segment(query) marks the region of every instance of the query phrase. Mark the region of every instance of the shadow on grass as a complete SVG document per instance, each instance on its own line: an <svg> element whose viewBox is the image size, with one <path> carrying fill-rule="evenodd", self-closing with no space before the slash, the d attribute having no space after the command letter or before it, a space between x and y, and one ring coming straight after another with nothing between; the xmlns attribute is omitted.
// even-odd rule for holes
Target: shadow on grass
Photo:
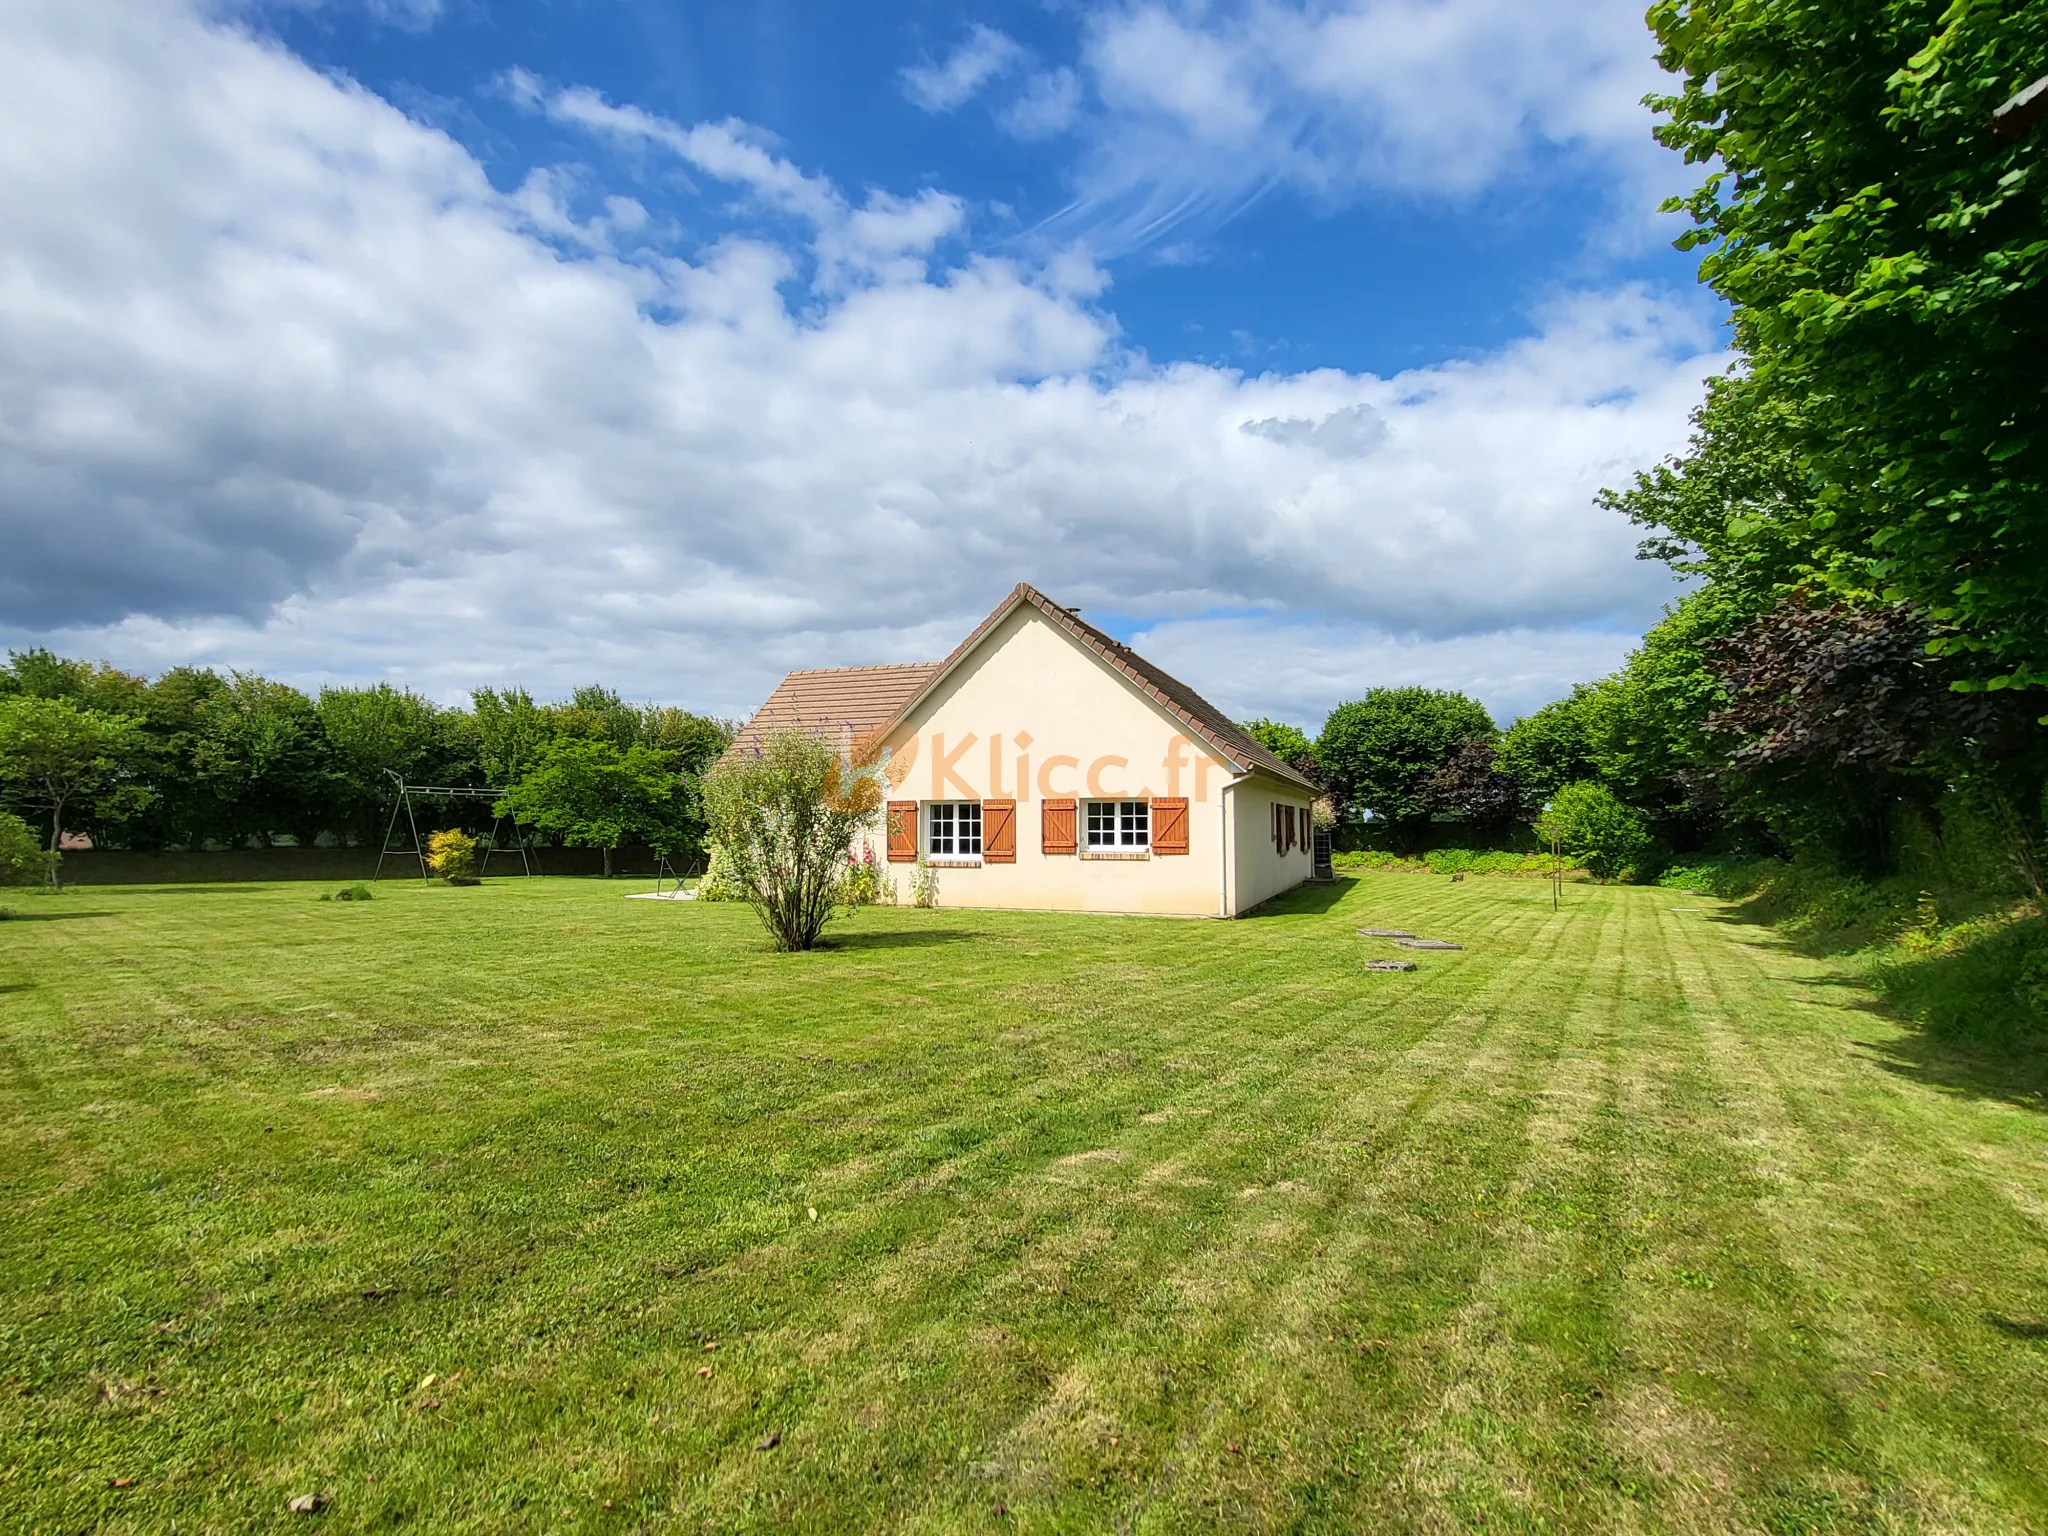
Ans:
<svg viewBox="0 0 2048 1536"><path fill-rule="evenodd" d="M35 983L22 982L24 983L0 984L0 994L6 994L31 991L35 989Z"/></svg>
<svg viewBox="0 0 2048 1536"><path fill-rule="evenodd" d="M128 895L147 898L166 897L231 895L268 891L279 885L290 885L316 891L323 887L357 882L344 880L326 881L261 881L251 880L150 884L143 882L124 884L110 882L93 884L90 888L102 892L119 890Z"/></svg>
<svg viewBox="0 0 2048 1536"><path fill-rule="evenodd" d="M1912 1032L1900 1039L1883 1042L1858 1042L1882 1070L1943 1092L1999 1102L2038 1113L2048 1113L2048 1056L2037 1047L2001 1048L1950 1041L1913 1026L1914 1020L1904 1020ZM1898 1018L1896 1009L1865 1003L1863 1007Z"/></svg>
<svg viewBox="0 0 2048 1536"><path fill-rule="evenodd" d="M849 950L922 947L974 941L982 936L977 930L949 930L880 931L869 933L837 933L819 943L818 950L822 952Z"/></svg>
<svg viewBox="0 0 2048 1536"><path fill-rule="evenodd" d="M1325 885L1301 885L1274 897L1245 913L1242 920L1254 920L1272 917L1307 915L1326 913L1337 905L1349 891L1356 878L1340 873L1334 883Z"/></svg>
<svg viewBox="0 0 2048 1536"><path fill-rule="evenodd" d="M1906 1030L1900 1039L1857 1042L1885 1072L1940 1090L2048 1114L2048 1021L2021 984L2030 961L2048 952L2048 919L2032 916L1950 948L1917 952L1895 947L1835 975L1801 978L1799 985L1815 991L1861 993L1851 1005L1890 1020ZM1815 959L1844 961L1871 942L1857 925L1828 925L1787 932L1771 904L1753 899L1709 920L1750 930L1746 942L1770 944Z"/></svg>
<svg viewBox="0 0 2048 1536"><path fill-rule="evenodd" d="M2048 1321L2013 1319L1994 1313L1987 1313L1984 1320L1994 1329L2016 1340L2031 1341L2048 1340Z"/></svg>
<svg viewBox="0 0 2048 1536"><path fill-rule="evenodd" d="M16 909L4 921L11 922L38 922L61 921L111 917L117 915L110 911L91 910L77 911L41 912L25 911Z"/></svg>

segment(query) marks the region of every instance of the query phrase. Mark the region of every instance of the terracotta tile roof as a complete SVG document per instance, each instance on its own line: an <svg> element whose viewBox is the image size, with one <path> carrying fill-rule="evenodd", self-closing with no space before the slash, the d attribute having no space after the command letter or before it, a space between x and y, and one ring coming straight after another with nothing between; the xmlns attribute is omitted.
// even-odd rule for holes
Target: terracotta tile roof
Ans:
<svg viewBox="0 0 2048 1536"><path fill-rule="evenodd" d="M1191 736L1206 743L1240 771L1256 769L1315 795L1322 792L1299 772L1246 734L1238 725L1193 690L1026 583L1019 583L995 610L941 663L932 669L932 677L904 702L895 719L910 709L1020 603L1029 603L1128 679L1187 727Z"/></svg>
<svg viewBox="0 0 2048 1536"><path fill-rule="evenodd" d="M728 751L744 751L774 731L793 727L837 736L848 727L856 740L881 731L905 715L1018 604L1027 602L1130 681L1240 772L1256 769L1314 795L1320 792L1312 782L1250 737L1240 727L1193 690L1026 583L1019 583L984 621L942 662L792 671L737 736Z"/></svg>
<svg viewBox="0 0 2048 1536"><path fill-rule="evenodd" d="M773 732L792 728L825 734L836 742L841 732L849 728L855 739L894 719L911 699L920 694L939 671L939 664L921 663L791 671L734 739L729 751L747 751Z"/></svg>

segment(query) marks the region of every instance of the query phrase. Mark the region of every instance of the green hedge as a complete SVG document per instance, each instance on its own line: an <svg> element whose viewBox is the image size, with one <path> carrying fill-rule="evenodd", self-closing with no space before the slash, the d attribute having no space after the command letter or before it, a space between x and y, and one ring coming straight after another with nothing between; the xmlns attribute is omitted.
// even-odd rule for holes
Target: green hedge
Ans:
<svg viewBox="0 0 2048 1536"><path fill-rule="evenodd" d="M1413 857L1383 851L1365 850L1333 854L1333 867L1343 869L1401 870L1446 875L1460 873L1528 878L1548 878L1552 872L1552 858L1547 854L1461 848L1432 848ZM1566 868L1566 878L1577 880L1587 878L1584 869Z"/></svg>

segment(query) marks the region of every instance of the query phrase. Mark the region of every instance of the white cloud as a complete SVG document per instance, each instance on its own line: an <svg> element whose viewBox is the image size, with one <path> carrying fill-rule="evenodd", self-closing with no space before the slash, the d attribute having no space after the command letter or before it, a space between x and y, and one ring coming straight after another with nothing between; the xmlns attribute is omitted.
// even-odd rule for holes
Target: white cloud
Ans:
<svg viewBox="0 0 2048 1536"><path fill-rule="evenodd" d="M597 91L581 86L549 94L535 77L522 70L510 78L515 99L542 106L551 119L627 142L667 148L707 175L748 186L767 205L825 226L843 217L843 201L827 181L807 175L771 151L762 135L736 119L685 127L636 107L611 105Z"/></svg>
<svg viewBox="0 0 2048 1536"><path fill-rule="evenodd" d="M698 253L616 252L620 234L649 239L639 206L549 175L501 195L460 145L270 44L156 4L15 5L0 23L0 547L6 636L150 667L191 660L269 668L300 679L395 676L441 692L511 679L549 690L592 677L703 708L743 711L785 667L938 656L1020 577L1095 612L1154 617L1166 662L1239 707L1264 710L1260 679L1321 666L1298 696L1366 687L1400 657L1468 655L1482 697L1509 697L1523 676L1575 676L1584 630L1638 628L1669 593L1663 572L1633 562L1631 529L1588 505L1593 491L1679 443L1715 343L1694 312L1638 289L1560 297L1529 340L1492 355L1379 378L1336 371L1252 376L1194 364L1155 366L1121 347L1096 265L1072 250L1043 262L937 254L965 217L945 193L871 194L858 206L738 124L682 126L583 92L507 81L535 107L664 154L802 224L798 234L736 235ZM806 264L838 276L792 301L787 285Z"/></svg>
<svg viewBox="0 0 2048 1536"><path fill-rule="evenodd" d="M908 199L876 189L861 208L853 208L827 180L807 174L772 151L766 137L738 120L687 127L632 106L613 106L594 90L578 87L552 92L533 74L517 69L506 76L507 93L524 107L544 111L551 120L631 144L666 149L708 176L747 187L764 206L808 221L815 230L816 287L833 291L860 275L908 282L925 276L925 259L940 241L962 231L967 210L960 198L930 189ZM562 220L542 217L534 225L550 233L563 233ZM643 225L646 211L632 202ZM619 228L615 214L607 223Z"/></svg>
<svg viewBox="0 0 2048 1536"><path fill-rule="evenodd" d="M1225 143L1241 140L1261 126L1266 114L1245 77L1243 49L1203 28L1186 24L1160 6L1145 5L1099 19L1093 28L1089 57L1103 93L1113 107L1162 114L1197 142Z"/></svg>
<svg viewBox="0 0 2048 1536"><path fill-rule="evenodd" d="M1025 53L1008 35L979 23L972 27L966 40L942 62L911 66L901 71L905 92L912 102L929 112L953 111L974 96L986 82L1018 65Z"/></svg>
<svg viewBox="0 0 2048 1536"><path fill-rule="evenodd" d="M1357 696L1363 686L1423 686L1461 691L1479 699L1502 726L1567 693L1572 684L1614 671L1640 637L1630 633L1513 628L1440 639L1395 635L1367 626L1323 623L1287 624L1243 617L1162 623L1132 637L1132 646L1178 677L1200 677L1211 700L1238 719L1266 716L1301 726L1313 736L1335 704Z"/></svg>
<svg viewBox="0 0 2048 1536"><path fill-rule="evenodd" d="M1054 69L1032 74L1018 95L998 112L998 120L1003 128L1018 139L1032 141L1050 138L1071 129L1080 117L1082 94L1079 78L1071 68L1061 66Z"/></svg>
<svg viewBox="0 0 2048 1536"><path fill-rule="evenodd" d="M1078 201L1054 225L1108 255L1155 243L1183 224L1217 223L1275 184L1328 203L1390 190L1416 197L1464 199L1526 174L1546 151L1571 154L1616 186L1618 205L1648 210L1680 168L1653 144L1641 97L1662 82L1638 0L1586 0L1570 5L1529 4L1526 0L1218 0L1214 3L1132 0L1091 13L1084 25L1078 68L1102 105L1084 126L1089 150L1078 171ZM1038 119L1022 100L998 112L998 121L1029 138ZM1078 115L1079 83L1068 90L1064 127ZM1644 217L1627 220L1637 234L1649 228Z"/></svg>

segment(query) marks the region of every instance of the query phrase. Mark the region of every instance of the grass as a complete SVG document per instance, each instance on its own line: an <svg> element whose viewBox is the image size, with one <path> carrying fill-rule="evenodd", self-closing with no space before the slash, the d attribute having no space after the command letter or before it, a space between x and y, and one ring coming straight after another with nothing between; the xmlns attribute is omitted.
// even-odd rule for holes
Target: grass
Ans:
<svg viewBox="0 0 2048 1536"><path fill-rule="evenodd" d="M462 891L386 882L372 904L321 903L307 886L122 887L27 900L0 939L0 1527L10 1531L557 1530L2032 1531L2048 1526L2048 1132L2035 1087L1898 1024L1855 981L1707 900L1656 889L1570 886L1559 914L1540 883L1371 873L1233 923L872 909L835 928L835 950L774 957L745 908L624 901L618 884L511 880ZM1401 926L1465 943L1407 975L1363 973L1360 926ZM309 1492L331 1501L310 1520L285 1505Z"/></svg>
<svg viewBox="0 0 2048 1536"><path fill-rule="evenodd" d="M1548 880L1556 871L1556 862L1549 853L1440 848L1427 850L1413 856L1378 850L1361 850L1336 853L1332 862L1335 869L1351 871L1384 870L1454 874L1505 875ZM1585 870L1574 866L1563 870L1565 878L1578 882L1590 878Z"/></svg>
<svg viewBox="0 0 2048 1536"><path fill-rule="evenodd" d="M1833 959L1846 973L1860 977L1896 1012L1935 1034L2005 1055L2039 1058L2048 1030L2048 920L2016 891L1961 886L1900 875L1871 882L1800 862L1771 859L1721 859L1676 866L1662 873L1661 886L1701 890L1734 901L1741 916L1769 926L1807 954Z"/></svg>

